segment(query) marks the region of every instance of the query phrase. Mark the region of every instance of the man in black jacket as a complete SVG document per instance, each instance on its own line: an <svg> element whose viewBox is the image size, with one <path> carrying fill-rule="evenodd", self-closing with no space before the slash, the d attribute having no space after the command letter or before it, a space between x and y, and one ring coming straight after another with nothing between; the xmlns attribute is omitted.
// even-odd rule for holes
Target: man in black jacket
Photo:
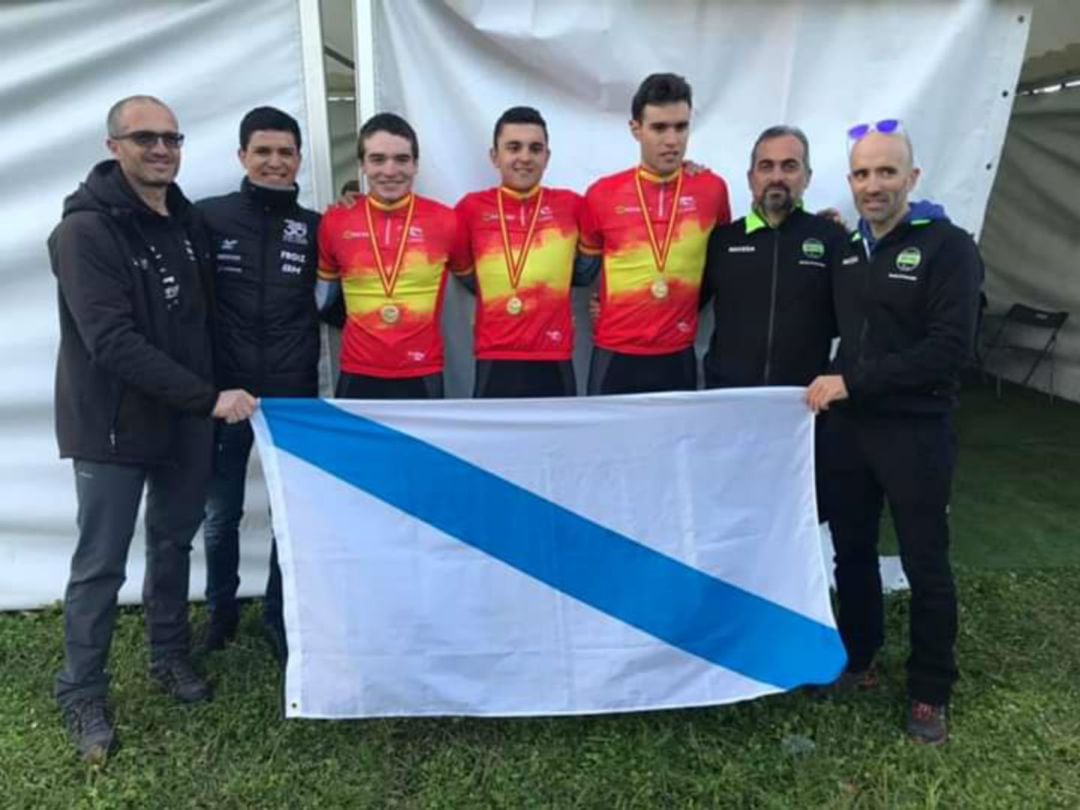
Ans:
<svg viewBox="0 0 1080 810"><path fill-rule="evenodd" d="M238 191L197 203L210 229L216 258L215 288L216 376L220 387L241 387L260 397L315 397L318 393L319 328L314 293L318 254L316 243L319 215L298 205L296 178L301 159L301 133L296 119L274 107L258 107L247 113L240 123L238 157L246 173ZM237 632L238 547L239 525L243 511L246 471L254 437L249 422L216 425L214 465L204 528L207 568L206 596L211 618L204 643L207 649L221 649ZM276 545L272 545L264 612L267 634L278 660L284 659L285 648L280 570L277 563Z"/></svg>
<svg viewBox="0 0 1080 810"><path fill-rule="evenodd" d="M838 685L867 686L874 684L873 658L883 642L882 596L877 553L878 529L884 499L888 500L899 543L901 562L911 587L908 734L914 741L939 745L948 738L947 710L957 673L954 654L958 609L948 554L948 505L958 446L951 421L960 370L971 354L982 265L971 236L949 222L940 206L907 200L917 180L910 141L896 119L852 127L849 182L861 219L851 242L853 250L833 280L841 340L835 372L818 377L807 390L808 404L818 412L837 402L826 428L826 495L835 550L840 629L850 662Z"/></svg>
<svg viewBox="0 0 1080 810"><path fill-rule="evenodd" d="M49 239L51 263L59 285L60 344L56 380L56 427L61 457L73 459L78 507L78 541L65 594L65 664L56 681L56 695L74 743L84 759L103 761L116 743L106 702L109 678L105 670L128 551L142 494L146 488L146 568L143 596L153 679L178 700L195 703L209 697L209 686L191 668L188 599L190 543L201 521L210 467L213 416L233 423L249 418L257 403L245 390L218 390L212 383L209 245L193 209L175 184L183 139L172 111L156 98L136 96L121 100L109 111L107 146L116 159L95 165L84 184L65 201L63 218Z"/></svg>
<svg viewBox="0 0 1080 810"><path fill-rule="evenodd" d="M715 323L704 365L706 388L773 385L804 386L826 369L835 328L832 299L832 275L847 252L845 229L831 220L803 211L802 198L811 178L808 139L799 128L781 125L764 130L753 145L748 179L752 194L752 210L745 218L713 230L709 241L701 303L713 300Z"/></svg>

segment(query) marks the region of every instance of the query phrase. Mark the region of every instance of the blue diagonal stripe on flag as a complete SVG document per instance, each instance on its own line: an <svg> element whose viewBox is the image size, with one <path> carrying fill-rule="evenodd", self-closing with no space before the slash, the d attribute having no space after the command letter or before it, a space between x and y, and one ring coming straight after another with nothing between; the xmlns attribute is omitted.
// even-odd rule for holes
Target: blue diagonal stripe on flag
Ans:
<svg viewBox="0 0 1080 810"><path fill-rule="evenodd" d="M263 399L261 405L275 446L577 600L680 649L748 677L784 689L832 680L844 666L845 654L836 629L678 561L420 439L319 400Z"/></svg>

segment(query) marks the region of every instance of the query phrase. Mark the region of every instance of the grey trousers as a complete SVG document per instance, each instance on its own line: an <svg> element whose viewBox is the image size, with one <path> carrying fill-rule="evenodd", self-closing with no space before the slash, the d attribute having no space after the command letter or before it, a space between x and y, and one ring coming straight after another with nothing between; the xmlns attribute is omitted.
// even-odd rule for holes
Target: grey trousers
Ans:
<svg viewBox="0 0 1080 810"><path fill-rule="evenodd" d="M179 423L174 462L161 466L128 465L77 460L73 461L78 509L78 538L64 600L64 667L56 679L55 696L62 708L81 698L106 696L109 680L106 668L116 617L118 592L125 580L126 562L144 486L146 490L146 571L143 584L143 601L148 643L152 657L190 650L190 627L188 619L190 548L202 519L211 469L214 426L209 419L184 418Z"/></svg>

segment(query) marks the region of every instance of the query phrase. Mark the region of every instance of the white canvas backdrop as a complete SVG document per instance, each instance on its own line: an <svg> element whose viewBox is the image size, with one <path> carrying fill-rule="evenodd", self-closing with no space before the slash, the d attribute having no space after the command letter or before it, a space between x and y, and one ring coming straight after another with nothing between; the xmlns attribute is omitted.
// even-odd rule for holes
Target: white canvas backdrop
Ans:
<svg viewBox="0 0 1080 810"><path fill-rule="evenodd" d="M156 95L172 106L187 137L179 182L191 200L237 188L243 172L236 159L238 122L245 111L260 104L274 104L306 121L299 14L296 0L269 0L248 4L216 0L212 2L68 2L5 4L0 10L0 50L5 68L0 74L0 171L5 189L0 202L0 324L0 499L0 609L41 605L61 597L75 535L75 498L70 463L58 461L52 421L52 391L58 335L55 282L49 268L45 239L59 219L63 198L74 190L94 163L109 156L104 146L106 111L120 97L138 93ZM264 487L250 487L245 527L248 552L243 572L250 593L264 583L269 525ZM136 538L122 600L138 601L143 569L141 539ZM196 541L192 591L201 594L204 568L200 541ZM310 203L310 170L301 171L302 202Z"/></svg>
<svg viewBox="0 0 1080 810"><path fill-rule="evenodd" d="M844 0L778 0L771 2L576 0L431 0L422 3L375 0L370 31L362 14L356 15L358 50L369 42L374 54L374 99L360 99L360 119L385 109L406 115L420 137L419 191L451 204L466 192L497 182L487 157L494 121L506 107L524 103L539 108L549 123L552 157L545 182L582 191L597 177L635 164L639 152L627 129L631 95L647 73L667 70L687 76L694 90L694 116L689 156L721 173L729 181L735 218L746 212L750 198L745 178L751 144L761 129L780 122L798 125L809 135L814 176L807 198L810 209L837 206L852 223L854 213L846 183L846 129L854 123L899 116L910 131L924 175L916 194L943 202L955 223L978 233L996 169L1031 17L1031 3L1002 1L855 3ZM470 299L454 284L447 305L449 393L462 396L471 389ZM578 378L584 377L589 341L577 340ZM586 322L579 301L578 324Z"/></svg>

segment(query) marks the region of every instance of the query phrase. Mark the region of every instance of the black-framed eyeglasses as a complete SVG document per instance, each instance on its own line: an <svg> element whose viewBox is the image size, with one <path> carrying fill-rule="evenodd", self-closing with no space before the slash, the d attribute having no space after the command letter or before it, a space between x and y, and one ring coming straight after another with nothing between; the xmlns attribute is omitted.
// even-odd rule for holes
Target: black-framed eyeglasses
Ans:
<svg viewBox="0 0 1080 810"><path fill-rule="evenodd" d="M177 149L181 147L185 137L182 133L174 132L158 132L146 130L139 130L121 135L113 136L113 140L129 140L140 148L151 148L160 141L166 148Z"/></svg>

